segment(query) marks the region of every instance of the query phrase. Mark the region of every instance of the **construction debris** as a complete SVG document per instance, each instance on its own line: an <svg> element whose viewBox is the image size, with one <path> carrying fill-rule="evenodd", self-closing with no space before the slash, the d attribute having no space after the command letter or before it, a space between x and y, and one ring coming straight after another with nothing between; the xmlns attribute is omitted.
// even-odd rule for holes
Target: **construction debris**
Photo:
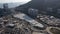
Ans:
<svg viewBox="0 0 60 34"><path fill-rule="evenodd" d="M43 23L45 21L45 19L49 19L52 20L52 19L55 19L55 17L51 16L50 17L49 16L43 17L43 15L42 16L39 16L40 20L38 18L37 21L38 23L35 23L36 21L34 23L33 22L30 23L29 22L21 18L20 20L19 18L16 17L12 17L10 14L9 16L5 16L0 18L0 34L51 34L52 32L50 33L50 28L48 28L48 27L54 27L54 26L49 26L44 23L44 24ZM44 27L46 28L41 28L41 27L38 27L40 23L43 24ZM39 21L42 20L42 22L38 22L38 19ZM45 24L47 27L45 27ZM47 18L47 17L49 17L49 18ZM32 24L35 24L35 25ZM46 18L44 19L44 18ZM60 28L58 27L60 29ZM43 18L42 17L43 17ZM44 21L43 20L44 20ZM36 25L36 26L35 25ZM37 25L38 25L38 26ZM56 28L56 27L55 28Z"/></svg>

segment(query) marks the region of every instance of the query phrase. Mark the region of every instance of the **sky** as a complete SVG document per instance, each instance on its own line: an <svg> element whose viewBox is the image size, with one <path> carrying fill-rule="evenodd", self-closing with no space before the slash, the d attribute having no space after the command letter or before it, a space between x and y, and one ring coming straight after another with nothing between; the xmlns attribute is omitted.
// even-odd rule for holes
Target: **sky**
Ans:
<svg viewBox="0 0 60 34"><path fill-rule="evenodd" d="M27 3L32 0L0 0L0 8L3 8L3 4L8 3L8 7L11 8L16 7Z"/></svg>
<svg viewBox="0 0 60 34"><path fill-rule="evenodd" d="M28 2L32 0L0 0L0 3L10 3L21 2Z"/></svg>

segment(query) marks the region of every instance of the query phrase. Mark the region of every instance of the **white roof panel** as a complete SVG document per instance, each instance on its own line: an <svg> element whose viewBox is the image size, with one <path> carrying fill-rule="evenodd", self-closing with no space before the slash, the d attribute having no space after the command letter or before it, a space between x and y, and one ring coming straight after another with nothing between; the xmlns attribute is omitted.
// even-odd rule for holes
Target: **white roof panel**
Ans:
<svg viewBox="0 0 60 34"><path fill-rule="evenodd" d="M44 26L44 25L31 18L27 15L22 13L19 14L17 14L13 16L24 20L25 20L31 24L35 25L33 26L38 26L43 28Z"/></svg>

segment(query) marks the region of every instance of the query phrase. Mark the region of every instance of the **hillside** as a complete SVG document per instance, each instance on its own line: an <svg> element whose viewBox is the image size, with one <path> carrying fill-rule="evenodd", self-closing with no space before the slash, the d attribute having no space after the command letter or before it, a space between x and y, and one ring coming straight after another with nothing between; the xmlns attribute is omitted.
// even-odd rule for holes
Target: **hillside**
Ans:
<svg viewBox="0 0 60 34"><path fill-rule="evenodd" d="M34 8L39 10L39 13L41 13L46 12L47 14L47 9L50 8L52 8L53 12L52 13L48 12L51 14L55 15L56 17L57 13L57 9L60 9L60 0L33 0L28 3L23 5L22 5L18 7L16 7L16 10L21 11L27 14L28 10L28 8ZM44 12L42 12L42 11L43 11Z"/></svg>

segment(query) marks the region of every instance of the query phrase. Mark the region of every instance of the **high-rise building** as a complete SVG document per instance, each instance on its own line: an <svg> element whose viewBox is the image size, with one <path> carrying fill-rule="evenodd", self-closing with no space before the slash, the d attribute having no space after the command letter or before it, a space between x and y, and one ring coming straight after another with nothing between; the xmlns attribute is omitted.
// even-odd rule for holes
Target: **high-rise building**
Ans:
<svg viewBox="0 0 60 34"><path fill-rule="evenodd" d="M8 4L6 3L7 4L3 4L3 8L6 9L8 9Z"/></svg>
<svg viewBox="0 0 60 34"><path fill-rule="evenodd" d="M47 14L51 14L49 15L53 14L53 8L47 8Z"/></svg>
<svg viewBox="0 0 60 34"><path fill-rule="evenodd" d="M47 8L48 13L49 12L52 12L53 11L52 8Z"/></svg>
<svg viewBox="0 0 60 34"><path fill-rule="evenodd" d="M3 9L4 13L3 11L4 15L6 15L11 14L11 10L9 8L8 3L4 3L6 4L3 4Z"/></svg>
<svg viewBox="0 0 60 34"><path fill-rule="evenodd" d="M28 14L32 17L34 18L37 17L38 11L37 9L29 8L28 10Z"/></svg>
<svg viewBox="0 0 60 34"><path fill-rule="evenodd" d="M3 4L3 8L6 13L8 10L8 4L6 3L7 4Z"/></svg>
<svg viewBox="0 0 60 34"><path fill-rule="evenodd" d="M57 9L57 13L60 14L60 9Z"/></svg>

